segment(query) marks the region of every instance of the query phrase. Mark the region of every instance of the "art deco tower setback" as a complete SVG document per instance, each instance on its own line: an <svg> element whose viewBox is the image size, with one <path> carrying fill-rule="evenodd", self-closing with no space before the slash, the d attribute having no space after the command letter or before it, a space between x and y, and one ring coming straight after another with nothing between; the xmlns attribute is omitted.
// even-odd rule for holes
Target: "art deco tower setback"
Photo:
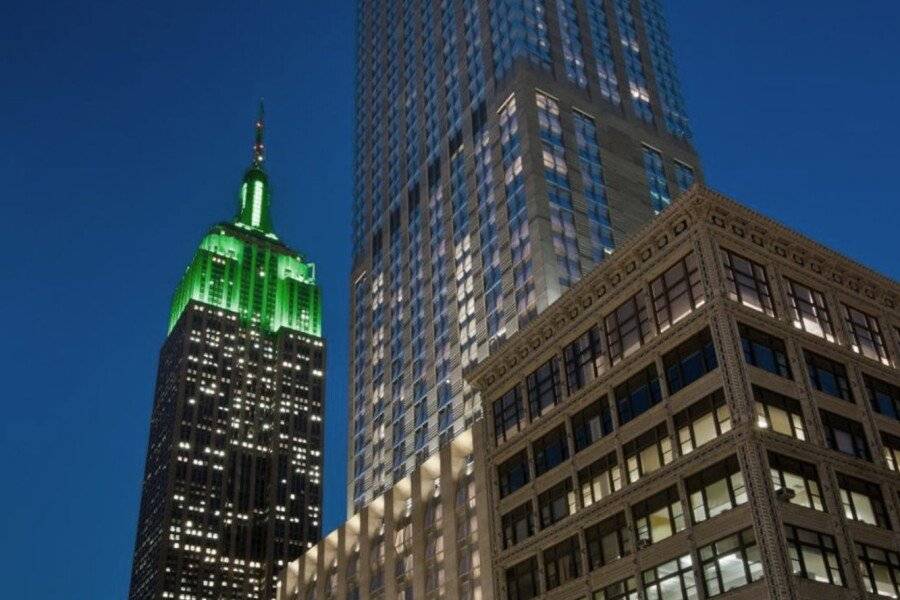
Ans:
<svg viewBox="0 0 900 600"><path fill-rule="evenodd" d="M206 234L174 294L167 337L161 350L131 580L129 600L192 599L267 599L274 596L273 578L281 568L320 538L325 340L321 337L321 299L313 265L281 242L271 229L269 180L264 167L262 110L257 125L253 159L241 183L238 214L233 221L216 225Z"/></svg>
<svg viewBox="0 0 900 600"><path fill-rule="evenodd" d="M348 502L352 513L409 473L444 442L468 428L481 411L476 393L463 382L462 371L486 357L497 342L517 331L699 177L698 159L693 147L659 0L359 0L352 281Z"/></svg>

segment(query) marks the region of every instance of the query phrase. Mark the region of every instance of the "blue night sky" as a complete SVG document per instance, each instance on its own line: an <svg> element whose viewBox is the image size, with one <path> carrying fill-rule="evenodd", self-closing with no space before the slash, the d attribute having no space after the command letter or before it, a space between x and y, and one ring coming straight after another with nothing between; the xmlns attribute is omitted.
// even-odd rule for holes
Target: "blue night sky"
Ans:
<svg viewBox="0 0 900 600"><path fill-rule="evenodd" d="M53 0L5 3L0 26L2 180L0 308L8 320L0 361L4 368L0 452L5 493L0 496L0 560L4 598L123 599L127 593L157 355L164 336L171 293L207 226L233 215L237 186L249 157L256 98L266 97L275 226L280 236L317 262L325 297L328 367L325 531L334 528L344 517L347 324L351 175L354 6L349 2L228 2L209 10L191 2L130 3ZM752 1L667 0L672 40L708 183L722 191L895 279L898 218L896 139L900 139L900 3L890 0L851 3L835 0Z"/></svg>

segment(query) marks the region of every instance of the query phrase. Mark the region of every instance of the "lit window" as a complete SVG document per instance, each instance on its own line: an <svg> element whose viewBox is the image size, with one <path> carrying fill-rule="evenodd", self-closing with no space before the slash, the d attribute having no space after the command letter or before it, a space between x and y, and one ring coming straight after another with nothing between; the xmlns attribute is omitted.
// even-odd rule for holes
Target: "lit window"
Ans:
<svg viewBox="0 0 900 600"><path fill-rule="evenodd" d="M582 506L586 508L617 491L622 487L621 471L617 461L616 453L612 452L596 461L578 472L578 482L581 492Z"/></svg>
<svg viewBox="0 0 900 600"><path fill-rule="evenodd" d="M643 571L641 577L646 600L696 600L698 596L692 564L692 559L690 553L662 564L650 569Z"/></svg>
<svg viewBox="0 0 900 600"><path fill-rule="evenodd" d="M834 330L830 313L822 293L788 278L787 280L792 322L795 327L802 330L835 343Z"/></svg>
<svg viewBox="0 0 900 600"><path fill-rule="evenodd" d="M817 470L815 465L782 455L769 452L768 459L771 479L775 490L785 490L789 493L785 497L787 501L793 504L821 511L825 511Z"/></svg>
<svg viewBox="0 0 900 600"><path fill-rule="evenodd" d="M856 545L857 556L863 581L867 592L896 599L900 596L900 555L896 552L858 543Z"/></svg>
<svg viewBox="0 0 900 600"><path fill-rule="evenodd" d="M594 592L592 596L592 600L639 600L636 580L633 576L629 578L616 582Z"/></svg>
<svg viewBox="0 0 900 600"><path fill-rule="evenodd" d="M642 346L652 334L647 313L646 295L641 291L623 303L604 319L609 353L612 364L616 364Z"/></svg>
<svg viewBox="0 0 900 600"><path fill-rule="evenodd" d="M877 318L845 304L843 306L845 319L852 349L856 352L871 359L876 360L890 367L890 362Z"/></svg>
<svg viewBox="0 0 900 600"><path fill-rule="evenodd" d="M568 394L572 394L593 381L606 370L606 362L603 355L601 334L598 326L593 326L587 331L570 344L565 347L563 351Z"/></svg>
<svg viewBox="0 0 900 600"><path fill-rule="evenodd" d="M724 263L729 294L731 299L758 311L774 316L774 311L768 278L765 268L754 261L727 250L723 250L725 257Z"/></svg>
<svg viewBox="0 0 900 600"><path fill-rule="evenodd" d="M682 455L686 455L698 447L715 439L731 430L731 414L721 390L718 390L673 416Z"/></svg>
<svg viewBox="0 0 900 600"><path fill-rule="evenodd" d="M785 529L793 574L816 581L842 586L844 585L843 578L834 537L830 535L800 528L790 525L785 525Z"/></svg>
<svg viewBox="0 0 900 600"><path fill-rule="evenodd" d="M671 439L668 434L666 423L662 423L657 426L625 444L623 450L627 468L629 482L632 483L670 463L674 458Z"/></svg>
<svg viewBox="0 0 900 600"><path fill-rule="evenodd" d="M534 535L534 525L531 500L505 514L502 518L503 546L504 549L513 546Z"/></svg>
<svg viewBox="0 0 900 600"><path fill-rule="evenodd" d="M696 309L702 306L705 302L705 293L701 280L697 256L691 252L671 267L662 275L653 280L651 284L652 303L657 326L660 332L663 332Z"/></svg>
<svg viewBox="0 0 900 600"><path fill-rule="evenodd" d="M839 473L838 478L841 499L845 516L849 519L884 528L890 529L888 518L880 486L874 483Z"/></svg>
<svg viewBox="0 0 900 600"><path fill-rule="evenodd" d="M632 513L635 522L638 544L655 543L667 538L685 529L686 525L683 508L675 487L671 487L633 506Z"/></svg>
<svg viewBox="0 0 900 600"><path fill-rule="evenodd" d="M900 438L883 432L881 434L884 451L883 455L888 468L895 472L900 471Z"/></svg>
<svg viewBox="0 0 900 600"><path fill-rule="evenodd" d="M775 432L784 435L803 441L807 439L800 403L796 400L757 386L753 386L753 391L755 402L755 410L757 418L757 426L763 429L770 429Z"/></svg>
<svg viewBox="0 0 900 600"><path fill-rule="evenodd" d="M540 527L544 529L563 519L576 511L575 495L572 486L571 479L567 478L538 495L538 506Z"/></svg>
<svg viewBox="0 0 900 600"><path fill-rule="evenodd" d="M761 579L764 573L759 550L752 528L726 537L711 544L699 548L699 553L707 597L712 597Z"/></svg>
<svg viewBox="0 0 900 600"><path fill-rule="evenodd" d="M693 522L697 523L714 517L747 502L748 498L743 476L736 457L732 456L725 460L686 478L686 489L690 503Z"/></svg>

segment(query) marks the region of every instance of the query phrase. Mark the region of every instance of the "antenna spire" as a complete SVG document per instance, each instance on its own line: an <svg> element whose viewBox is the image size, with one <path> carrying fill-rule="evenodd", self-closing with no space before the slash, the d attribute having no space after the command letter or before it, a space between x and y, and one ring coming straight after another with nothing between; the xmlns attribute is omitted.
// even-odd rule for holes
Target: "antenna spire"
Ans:
<svg viewBox="0 0 900 600"><path fill-rule="evenodd" d="M265 158L264 131L264 103L262 97L260 100L258 117L255 124L255 141L253 150L252 167L262 168Z"/></svg>

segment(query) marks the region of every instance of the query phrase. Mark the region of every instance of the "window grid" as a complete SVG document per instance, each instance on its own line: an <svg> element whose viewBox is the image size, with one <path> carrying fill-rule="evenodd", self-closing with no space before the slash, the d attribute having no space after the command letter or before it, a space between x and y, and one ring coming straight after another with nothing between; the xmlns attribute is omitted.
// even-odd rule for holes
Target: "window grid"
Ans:
<svg viewBox="0 0 900 600"><path fill-rule="evenodd" d="M685 485L691 507L692 520L695 524L717 516L747 502L748 496L743 476L737 458L733 456L687 478Z"/></svg>
<svg viewBox="0 0 900 600"><path fill-rule="evenodd" d="M698 548L707 597L713 597L761 579L764 575L759 548L752 527L721 539L711 544Z"/></svg>
<svg viewBox="0 0 900 600"><path fill-rule="evenodd" d="M776 491L783 489L792 491L793 495L788 501L793 504L821 511L825 510L816 466L793 458L769 452L768 457L770 476L773 486Z"/></svg>
<svg viewBox="0 0 900 600"><path fill-rule="evenodd" d="M856 542L856 551L860 570L866 591L870 593L893 598L900 598L900 555L896 552L862 544Z"/></svg>
<svg viewBox="0 0 900 600"><path fill-rule="evenodd" d="M607 341L607 345L612 365L616 364L641 347L652 335L648 317L646 296L644 292L639 292L624 302L604 319Z"/></svg>
<svg viewBox="0 0 900 600"><path fill-rule="evenodd" d="M570 395L593 381L601 374L606 371L606 362L603 351L602 337L598 326L592 326L591 328L564 348L563 353L566 376L567 391Z"/></svg>
<svg viewBox="0 0 900 600"><path fill-rule="evenodd" d="M692 558L690 554L685 555L644 571L641 577L646 600L696 600L698 596L692 562Z"/></svg>
<svg viewBox="0 0 900 600"><path fill-rule="evenodd" d="M853 351L866 357L877 361L887 366L891 366L891 362L887 352L879 323L877 318L860 310L845 304L843 306L846 325L850 339L851 347Z"/></svg>
<svg viewBox="0 0 900 600"><path fill-rule="evenodd" d="M775 316L770 290L769 279L764 267L754 261L728 250L723 250L725 259L726 278L729 290L729 298L753 309L762 312L771 316Z"/></svg>
<svg viewBox="0 0 900 600"><path fill-rule="evenodd" d="M651 283L652 302L657 328L662 333L693 311L705 304L705 294L701 279L697 255L692 251L684 257Z"/></svg>
<svg viewBox="0 0 900 600"><path fill-rule="evenodd" d="M843 586L844 584L834 537L830 535L786 524L785 529L793 573L802 577L829 584Z"/></svg>
<svg viewBox="0 0 900 600"><path fill-rule="evenodd" d="M790 304L792 322L795 327L813 335L823 338L832 343L836 342L832 319L824 297L821 292L787 278L789 300Z"/></svg>

